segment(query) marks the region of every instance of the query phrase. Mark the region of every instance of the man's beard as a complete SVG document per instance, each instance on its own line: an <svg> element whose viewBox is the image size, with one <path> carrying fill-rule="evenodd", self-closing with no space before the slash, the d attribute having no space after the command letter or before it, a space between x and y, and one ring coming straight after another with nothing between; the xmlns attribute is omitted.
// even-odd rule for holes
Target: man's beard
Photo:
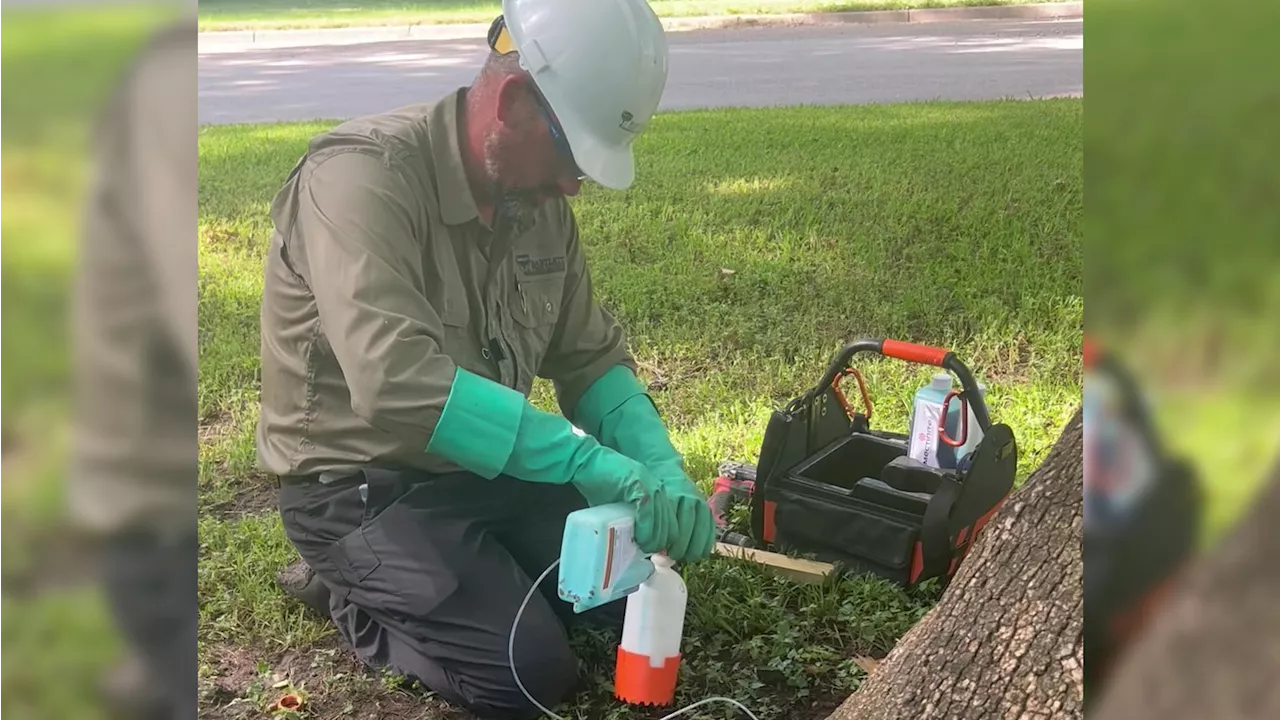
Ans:
<svg viewBox="0 0 1280 720"><path fill-rule="evenodd" d="M518 202L523 212L532 212L540 205L542 196L558 196L560 188L550 187L524 188L513 186L503 181L503 177L509 177L510 173L506 172L501 158L509 157L509 150L513 149L520 141L512 139L500 137L498 133L491 133L485 140L484 166L486 183L489 194L495 205L501 205Z"/></svg>
<svg viewBox="0 0 1280 720"><path fill-rule="evenodd" d="M494 228L497 232L508 233L527 224L539 204L535 193L509 186L502 181L503 176L507 176L500 158L509 157L508 153L502 152L509 144L501 140L495 132L485 139L484 167L486 190L489 199L495 207Z"/></svg>

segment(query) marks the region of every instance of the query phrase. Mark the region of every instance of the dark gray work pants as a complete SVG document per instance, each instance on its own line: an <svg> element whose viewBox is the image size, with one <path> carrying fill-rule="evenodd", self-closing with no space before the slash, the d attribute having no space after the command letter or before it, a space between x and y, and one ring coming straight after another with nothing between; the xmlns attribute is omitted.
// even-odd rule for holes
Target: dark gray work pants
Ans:
<svg viewBox="0 0 1280 720"><path fill-rule="evenodd" d="M532 582L559 556L566 515L587 505L575 487L528 483L503 476L489 481L471 474L427 475L418 471L371 469L323 485L317 479L282 478L279 504L287 537L331 591L330 613L341 635L370 667L385 667L415 679L450 702L484 718L534 718L540 714L515 684L508 660L508 638L517 611ZM550 572L524 610L516 636L515 659L523 686L543 705L553 708L573 690L578 676L577 662L567 643L566 623L574 619L571 606L556 596L557 571ZM621 624L623 602L595 610L593 619ZM367 501L362 500L360 484L367 483Z"/></svg>
<svg viewBox="0 0 1280 720"><path fill-rule="evenodd" d="M102 570L105 593L115 620L125 639L140 656L151 679L156 717L178 720L194 719L197 714L197 594L198 536L194 530L176 539L164 540L144 532L119 534L105 539L102 548Z"/></svg>

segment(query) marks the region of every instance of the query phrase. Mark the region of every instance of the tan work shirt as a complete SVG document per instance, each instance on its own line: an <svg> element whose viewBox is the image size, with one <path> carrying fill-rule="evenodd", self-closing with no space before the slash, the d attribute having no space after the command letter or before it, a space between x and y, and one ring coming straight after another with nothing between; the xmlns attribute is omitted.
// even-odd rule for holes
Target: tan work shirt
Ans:
<svg viewBox="0 0 1280 720"><path fill-rule="evenodd" d="M466 90L460 90L436 104L411 106L380 115L352 120L314 138L270 208L276 228L268 253L261 317L262 357L261 414L256 443L263 468L278 475L309 474L373 463L444 472L459 468L425 452L458 366L529 395L536 376L553 380L561 410L568 416L589 385L616 363L632 364L619 323L593 300L590 276L570 205L564 200L546 203L507 232L493 232L481 221L464 172L459 144L459 113Z"/></svg>
<svg viewBox="0 0 1280 720"><path fill-rule="evenodd" d="M192 532L197 522L197 220L198 164L193 145L197 129L195 84L197 29L194 14L184 13L178 21L158 29L134 58L97 119L93 140L93 170L83 215L83 231L76 258L72 312L74 429L67 497L70 513L81 528L94 533L143 532L171 539Z"/></svg>

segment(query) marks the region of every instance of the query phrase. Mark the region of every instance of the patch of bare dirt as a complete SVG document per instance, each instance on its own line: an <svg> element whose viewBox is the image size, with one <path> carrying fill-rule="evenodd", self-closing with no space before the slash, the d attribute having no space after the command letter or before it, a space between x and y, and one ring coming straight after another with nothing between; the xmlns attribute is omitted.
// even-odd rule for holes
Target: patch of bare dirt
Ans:
<svg viewBox="0 0 1280 720"><path fill-rule="evenodd" d="M244 516L272 511L276 508L277 488L273 477L260 472L233 471L224 460L216 464L210 477L202 477L199 498L199 508L202 515L209 515L225 520L234 520ZM198 441L203 446L211 446L220 443L236 431L236 421L233 414L226 412L218 412L203 418L199 422Z"/></svg>
<svg viewBox="0 0 1280 720"><path fill-rule="evenodd" d="M221 469L218 474L223 477L217 481L217 486L208 492L200 492L200 511L202 515L211 515L223 520L234 520L247 515L259 514L275 510L277 506L278 489L272 477L261 473L252 473L247 476L234 478L222 476Z"/></svg>
<svg viewBox="0 0 1280 720"><path fill-rule="evenodd" d="M198 427L198 443L203 444L213 444L230 434L234 427L234 417L231 413L222 412L200 420Z"/></svg>
<svg viewBox="0 0 1280 720"><path fill-rule="evenodd" d="M370 671L334 639L300 649L272 651L221 644L206 650L200 684L199 717L211 720L257 720L264 717L335 720L382 720L389 717L404 720L476 720L475 716L415 687L405 687L399 680ZM806 698L794 698L789 715L796 720L824 720L846 699L847 693L821 690ZM665 717L677 708L632 708L632 716L649 720ZM301 701L297 714L271 715L274 707L287 696Z"/></svg>
<svg viewBox="0 0 1280 720"><path fill-rule="evenodd" d="M246 245L246 239L238 230L214 224L201 233L201 240L206 246L217 248L229 248Z"/></svg>
<svg viewBox="0 0 1280 720"><path fill-rule="evenodd" d="M382 677L361 664L350 651L331 640L301 649L270 651L259 648L219 645L206 650L204 661L208 668L200 680L199 717L211 720L256 720L268 715L281 700L289 696L302 702L295 715L281 716L313 719L382 720L387 717L408 720L475 720L473 715L445 703L425 692L400 686L397 680Z"/></svg>

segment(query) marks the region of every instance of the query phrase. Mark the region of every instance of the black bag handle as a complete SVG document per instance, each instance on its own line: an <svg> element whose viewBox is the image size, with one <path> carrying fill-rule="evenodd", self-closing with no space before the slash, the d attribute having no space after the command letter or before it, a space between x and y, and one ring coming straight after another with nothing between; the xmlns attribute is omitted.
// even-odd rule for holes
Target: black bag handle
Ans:
<svg viewBox="0 0 1280 720"><path fill-rule="evenodd" d="M991 423L987 407L978 390L977 383L967 366L950 350L889 339L864 338L849 343L836 354L820 382L804 394L792 400L786 408L787 413L793 412L810 403L829 387L848 366L853 357L860 353L868 352L906 361L940 367L954 373L960 381L963 391L961 395L972 409L981 429L985 432L990 429Z"/></svg>

